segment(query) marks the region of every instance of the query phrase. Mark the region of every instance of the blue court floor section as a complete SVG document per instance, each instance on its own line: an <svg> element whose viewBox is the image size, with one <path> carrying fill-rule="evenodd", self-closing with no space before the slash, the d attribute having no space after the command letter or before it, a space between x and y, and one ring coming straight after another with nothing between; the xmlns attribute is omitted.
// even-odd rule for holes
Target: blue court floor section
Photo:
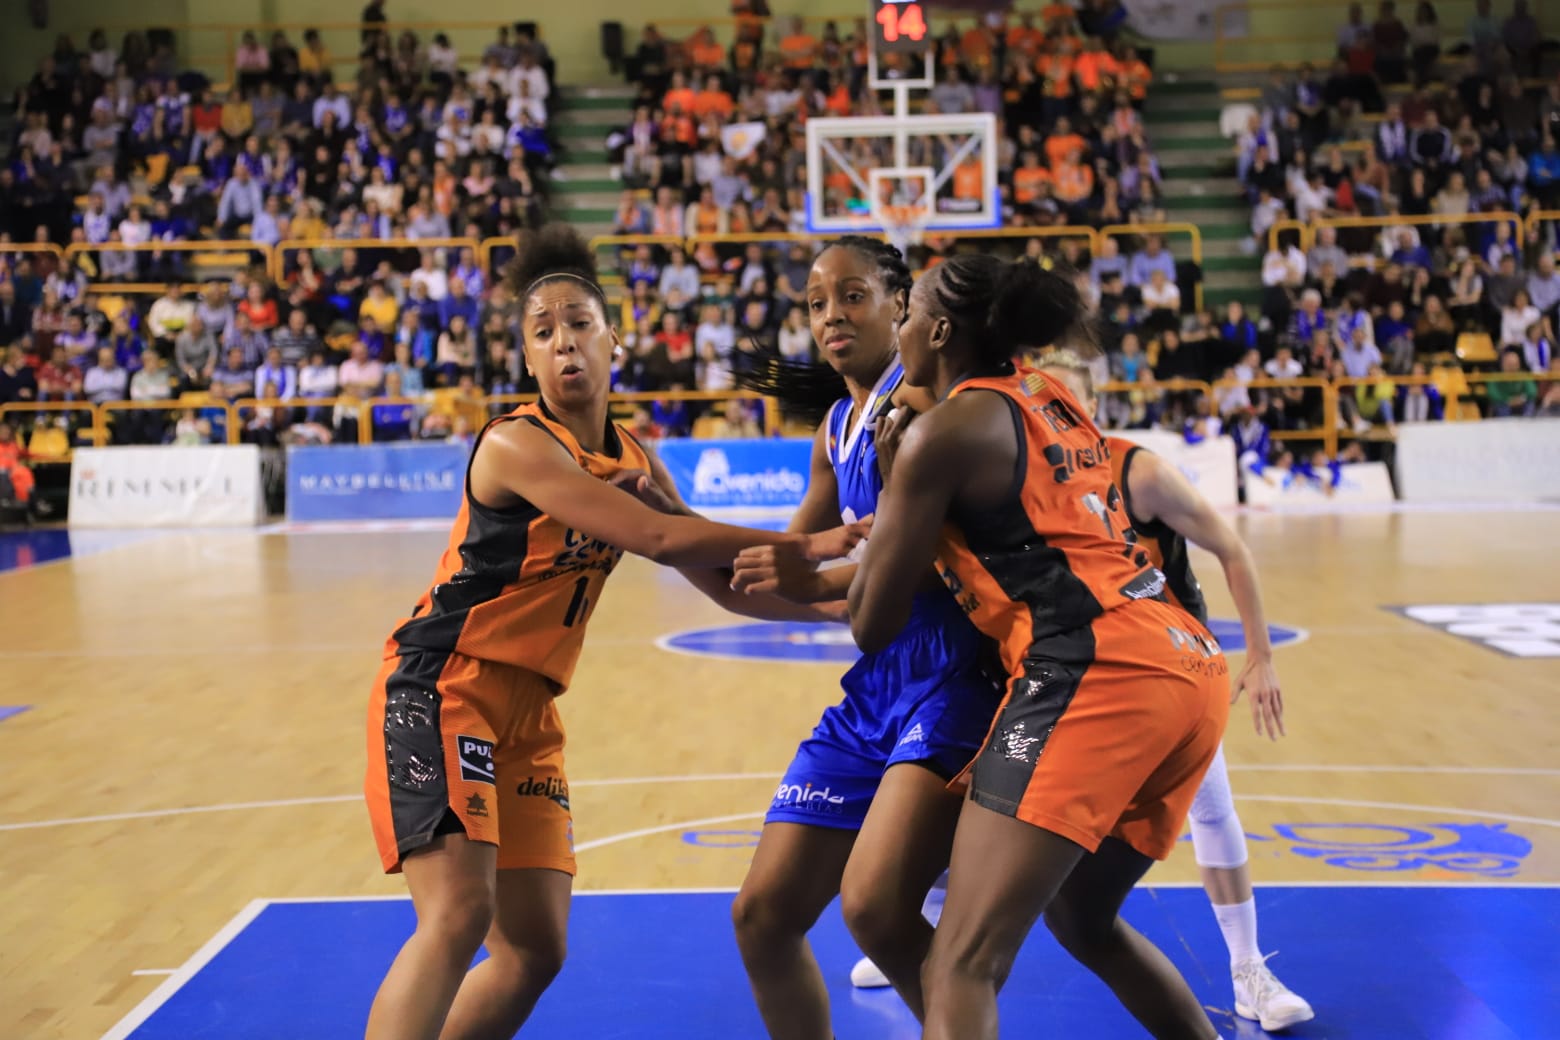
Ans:
<svg viewBox="0 0 1560 1040"><path fill-rule="evenodd" d="M71 556L70 532L64 529L37 529L32 530L0 531L0 572L23 569Z"/></svg>
<svg viewBox="0 0 1560 1040"><path fill-rule="evenodd" d="M1525 1040L1555 1035L1560 1016L1560 889L1511 887L1265 887L1258 893L1266 948L1284 951L1272 964L1279 976L1314 1004L1318 1017L1284 1035L1341 1040ZM731 1040L763 1037L729 925L730 892L583 895L574 901L569 962L520 1035L545 1040ZM406 900L270 903L133 1030L116 1034L139 1040L356 1040L377 985L415 920ZM1144 1035L1101 984L1063 954L1041 927L1027 945L1001 998L1004 1036L1110 1039ZM1125 917L1167 952L1191 983L1224 1037L1263 1037L1256 1024L1233 1018L1227 957L1204 894L1197 888L1149 888L1133 893ZM839 1040L913 1040L920 1031L891 991L852 992L846 976L857 955L835 906L814 930L813 943L831 991Z"/></svg>

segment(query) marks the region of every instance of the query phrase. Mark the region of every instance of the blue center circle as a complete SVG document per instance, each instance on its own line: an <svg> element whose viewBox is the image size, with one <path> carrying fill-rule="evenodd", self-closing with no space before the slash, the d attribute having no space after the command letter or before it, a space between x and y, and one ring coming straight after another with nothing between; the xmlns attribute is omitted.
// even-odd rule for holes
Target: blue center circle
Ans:
<svg viewBox="0 0 1560 1040"><path fill-rule="evenodd" d="M789 622L759 622L692 630L660 638L657 645L667 650L699 656L780 662L815 663L853 663L860 655L846 627L838 624ZM1239 620L1213 618L1209 629L1226 652L1240 652L1246 648ZM1270 641L1275 648L1304 641L1306 633L1301 629L1269 625Z"/></svg>

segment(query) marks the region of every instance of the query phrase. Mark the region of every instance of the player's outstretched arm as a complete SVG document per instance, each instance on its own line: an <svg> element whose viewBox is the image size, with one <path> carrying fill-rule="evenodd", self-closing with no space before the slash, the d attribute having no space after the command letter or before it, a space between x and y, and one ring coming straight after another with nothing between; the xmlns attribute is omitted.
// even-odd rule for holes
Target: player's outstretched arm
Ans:
<svg viewBox="0 0 1560 1040"><path fill-rule="evenodd" d="M755 544L783 545L804 556L827 558L837 555L848 534L803 535L789 532L765 532L707 521L697 517L662 513L581 470L577 463L550 435L526 422L511 422L490 431L477 452L471 467L471 489L478 502L493 508L506 508L524 500L576 531L671 567L718 567L728 565L742 549Z"/></svg>
<svg viewBox="0 0 1560 1040"><path fill-rule="evenodd" d="M1142 521L1158 519L1187 540L1213 553L1219 561L1242 624L1247 647L1245 664L1232 689L1232 701L1245 692L1249 693L1255 728L1273 739L1283 734L1283 700L1272 658L1272 651L1254 559L1239 535L1170 463L1150 452L1137 452L1127 475L1134 514Z"/></svg>
<svg viewBox="0 0 1560 1040"><path fill-rule="evenodd" d="M845 621L844 590L822 601L791 600L778 594L751 593L737 585L732 566L712 568L679 568L679 572L698 590L718 605L740 615L768 621ZM669 472L656 454L648 449L651 473L629 475L625 489L658 510L684 516L697 516L682 499ZM810 574L816 572L815 565L787 546L770 545L762 547L791 562L793 567ZM805 507L791 523L792 532L801 524L816 522L824 529L823 521L834 521L828 527L838 527L838 512L805 511ZM809 484L809 496L816 485ZM832 467L830 471L832 497Z"/></svg>

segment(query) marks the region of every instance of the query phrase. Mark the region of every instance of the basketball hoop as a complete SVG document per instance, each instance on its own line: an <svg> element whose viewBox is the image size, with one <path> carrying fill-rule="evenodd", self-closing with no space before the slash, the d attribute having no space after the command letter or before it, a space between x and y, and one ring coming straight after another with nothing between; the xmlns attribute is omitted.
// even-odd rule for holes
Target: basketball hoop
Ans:
<svg viewBox="0 0 1560 1040"><path fill-rule="evenodd" d="M882 205L877 221L882 228L885 239L899 250L902 256L908 258L910 247L921 246L930 216L930 210L925 204Z"/></svg>
<svg viewBox="0 0 1560 1040"><path fill-rule="evenodd" d="M906 256L911 247L920 245L926 230L934 214L931 203L934 197L935 171L927 166L871 169L868 176L870 190L868 198L871 221L880 229L886 240Z"/></svg>

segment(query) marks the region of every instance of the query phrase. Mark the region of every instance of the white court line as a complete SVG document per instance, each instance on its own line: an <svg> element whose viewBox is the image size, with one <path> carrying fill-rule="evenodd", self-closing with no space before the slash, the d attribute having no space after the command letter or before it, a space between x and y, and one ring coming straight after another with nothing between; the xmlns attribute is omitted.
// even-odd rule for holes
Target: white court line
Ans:
<svg viewBox="0 0 1560 1040"><path fill-rule="evenodd" d="M211 961L259 915L266 905L266 901L257 899L247 905L184 963L103 1036L102 1040L125 1040L159 1008Z"/></svg>
<svg viewBox="0 0 1560 1040"><path fill-rule="evenodd" d="M25 821L0 824L0 832L40 829L61 826L160 818L180 815L341 803L362 801L362 793L217 804L33 821ZM775 781L781 776L779 772L731 773L611 778L571 781L570 788L606 787L698 782L760 780Z"/></svg>
<svg viewBox="0 0 1560 1040"><path fill-rule="evenodd" d="M609 845L670 831L741 821L764 816L767 810L760 810L670 823L647 828L643 828L581 843L575 846L575 852L580 853Z"/></svg>
<svg viewBox="0 0 1560 1040"><path fill-rule="evenodd" d="M166 976L175 974L178 969L136 969L131 972L131 976Z"/></svg>
<svg viewBox="0 0 1560 1040"><path fill-rule="evenodd" d="M41 820L0 823L0 833L85 824L107 823L195 814L358 802L364 796L360 793L214 804ZM1530 776L1560 776L1560 769L1535 767L1415 766L1307 764L1229 765L1231 772L1397 773L1435 775ZM768 772L697 774L610 778L570 781L571 788L581 789L605 787L733 781L777 781L782 775L781 771ZM1481 812L1473 814L1529 823L1536 818ZM1392 807L1397 803L1358 803L1362 807ZM1440 811L1473 813L1469 810L1444 809ZM1560 825L1552 821L1543 821L1545 825ZM1244 796L1254 800L1267 796ZM1282 800L1295 800L1283 795Z"/></svg>

